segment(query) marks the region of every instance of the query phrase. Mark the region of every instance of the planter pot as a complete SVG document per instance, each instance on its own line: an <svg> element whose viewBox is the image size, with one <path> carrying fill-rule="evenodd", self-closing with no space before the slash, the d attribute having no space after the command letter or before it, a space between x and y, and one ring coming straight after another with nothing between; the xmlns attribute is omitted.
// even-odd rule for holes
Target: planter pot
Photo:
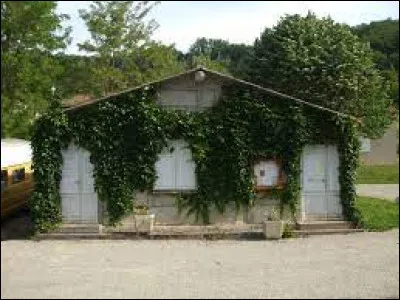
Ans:
<svg viewBox="0 0 400 300"><path fill-rule="evenodd" d="M263 232L267 240L268 239L280 239L282 236L283 232L284 222L282 221L264 221L263 226Z"/></svg>
<svg viewBox="0 0 400 300"><path fill-rule="evenodd" d="M135 223L135 228L136 232L145 233L150 233L154 225L154 221L155 215L153 214L149 214L151 215L134 215Z"/></svg>

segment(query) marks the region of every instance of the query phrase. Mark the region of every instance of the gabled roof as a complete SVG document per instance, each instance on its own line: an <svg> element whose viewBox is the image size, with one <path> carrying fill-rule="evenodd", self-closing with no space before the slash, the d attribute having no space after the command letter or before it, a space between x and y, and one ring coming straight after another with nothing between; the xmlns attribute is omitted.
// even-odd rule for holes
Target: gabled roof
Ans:
<svg viewBox="0 0 400 300"><path fill-rule="evenodd" d="M72 97L68 99L66 99L62 101L62 105L65 107L72 107L77 106L84 103L93 101L92 100L92 98L90 95L86 94L77 94Z"/></svg>
<svg viewBox="0 0 400 300"><path fill-rule="evenodd" d="M317 109L329 112L344 117L353 119L359 121L356 117L343 113L300 99L256 84L243 80L233 77L229 75L208 69L202 66L200 66L184 72L183 72L157 80L140 85L135 87L126 89L119 92L109 94L99 98L95 99L86 100L83 102L77 103L70 106L65 107L66 111L74 110L112 97L127 93L155 84L159 84L183 76L200 71L211 74L217 76L226 81L231 81L239 83L259 90L275 96L279 97L283 99L289 100Z"/></svg>

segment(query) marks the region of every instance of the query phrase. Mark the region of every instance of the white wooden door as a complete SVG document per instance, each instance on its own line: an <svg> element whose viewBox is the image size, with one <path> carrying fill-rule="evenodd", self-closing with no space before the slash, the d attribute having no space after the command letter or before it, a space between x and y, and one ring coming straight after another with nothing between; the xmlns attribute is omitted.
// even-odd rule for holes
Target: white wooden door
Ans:
<svg viewBox="0 0 400 300"><path fill-rule="evenodd" d="M302 218L306 220L309 219L340 219L342 215L339 192L340 190L338 176L339 159L336 146L314 145L304 147L302 162Z"/></svg>
<svg viewBox="0 0 400 300"><path fill-rule="evenodd" d="M98 223L98 202L97 195L94 189L93 166L90 162L89 157L90 156L89 152L84 149L79 148L72 144L67 149L62 152L64 164L63 162L62 178L60 186L60 191L62 202L62 211L63 221L66 223Z"/></svg>

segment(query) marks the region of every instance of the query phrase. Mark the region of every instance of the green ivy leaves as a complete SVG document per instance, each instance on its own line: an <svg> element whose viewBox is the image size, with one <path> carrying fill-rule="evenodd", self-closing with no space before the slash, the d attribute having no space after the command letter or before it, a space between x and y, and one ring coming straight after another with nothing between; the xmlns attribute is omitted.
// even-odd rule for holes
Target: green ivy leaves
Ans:
<svg viewBox="0 0 400 300"><path fill-rule="evenodd" d="M303 108L293 104L232 85L224 87L223 95L217 105L203 112L190 112L165 110L158 106L156 90L152 88L119 95L76 111L64 112L58 105L54 106L36 122L32 139L34 176L36 187L30 204L36 230L42 232L50 230L61 222L59 184L61 179L62 161L61 149L73 142L91 152L90 160L94 166L95 188L101 201L106 203L109 225L115 225L126 215L133 211L135 191L151 191L156 180L155 164L159 154L169 139L185 139L191 150L195 162L198 187L195 193L181 194L176 201L179 211L185 209L188 215L194 215L197 221L207 224L210 220L210 213L214 208L223 213L227 204L234 203L237 209L253 205L256 198L253 183L253 163L260 156L271 159L280 158L287 182L282 192L278 193L281 200L281 214L285 205L289 206L294 217L300 195L300 160L303 147L308 143L332 142L339 144L341 196L345 217L357 223L357 213L354 208L355 190L353 185L358 159L358 142L355 128L352 123L310 108Z"/></svg>

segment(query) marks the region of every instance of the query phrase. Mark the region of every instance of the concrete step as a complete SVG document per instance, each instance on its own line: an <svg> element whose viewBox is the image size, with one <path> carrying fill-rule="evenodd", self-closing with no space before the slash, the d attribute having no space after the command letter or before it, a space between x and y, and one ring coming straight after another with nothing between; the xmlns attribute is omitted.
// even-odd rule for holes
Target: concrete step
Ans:
<svg viewBox="0 0 400 300"><path fill-rule="evenodd" d="M226 226L228 225L217 226L213 225L203 226L190 225L186 226L164 226L160 225L154 226L150 234L159 236L165 235L166 236L200 236L204 235L221 234L238 234L256 232L254 233L262 232L262 224L241 224L243 225Z"/></svg>
<svg viewBox="0 0 400 300"><path fill-rule="evenodd" d="M60 239L64 240L85 239L100 239L109 238L110 236L106 234L94 233L48 233L44 234L37 234L33 239L44 240Z"/></svg>
<svg viewBox="0 0 400 300"><path fill-rule="evenodd" d="M363 232L365 230L361 229L342 229L338 228L336 229L323 229L303 230L294 230L293 233L298 237L316 235L321 235L340 234L346 234L359 232Z"/></svg>
<svg viewBox="0 0 400 300"><path fill-rule="evenodd" d="M54 233L78 233L76 234L85 233L90 233L97 234L101 233L101 225L99 224L62 224L59 228L54 231Z"/></svg>
<svg viewBox="0 0 400 300"><path fill-rule="evenodd" d="M352 228L352 224L346 221L312 221L310 222L302 222L297 224L296 229L301 230L314 230L333 229L350 229Z"/></svg>

